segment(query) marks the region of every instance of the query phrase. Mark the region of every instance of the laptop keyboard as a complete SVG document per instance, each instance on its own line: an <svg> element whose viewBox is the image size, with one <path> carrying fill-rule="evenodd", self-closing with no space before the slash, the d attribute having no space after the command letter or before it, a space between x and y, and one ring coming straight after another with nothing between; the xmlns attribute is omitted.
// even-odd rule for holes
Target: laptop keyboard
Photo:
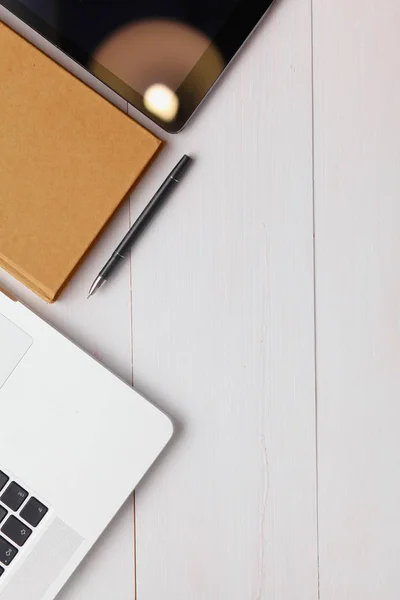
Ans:
<svg viewBox="0 0 400 600"><path fill-rule="evenodd" d="M11 480L4 472L0 471L0 577L5 573L5 569L10 565L18 553L18 548L22 548L32 534L34 528L38 527L48 511L48 508L33 496L29 497L29 492L16 482Z"/></svg>

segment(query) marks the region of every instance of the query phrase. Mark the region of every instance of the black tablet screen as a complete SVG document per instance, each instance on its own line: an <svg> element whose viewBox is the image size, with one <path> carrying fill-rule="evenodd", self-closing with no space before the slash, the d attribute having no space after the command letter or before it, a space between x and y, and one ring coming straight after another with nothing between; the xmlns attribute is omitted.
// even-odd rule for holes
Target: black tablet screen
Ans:
<svg viewBox="0 0 400 600"><path fill-rule="evenodd" d="M242 36L250 31L242 31L243 7L247 3L246 16L256 21L273 0L257 0L257 10L252 5L254 0L104 0L4 0L6 8L20 8L14 11L93 72L138 107L154 117L162 125L171 124L171 130L183 123L222 72L236 50L243 41ZM196 75L185 88L183 84L195 70ZM29 14L38 19L32 24ZM256 25L249 21L246 27ZM227 36L228 22L231 30Z"/></svg>

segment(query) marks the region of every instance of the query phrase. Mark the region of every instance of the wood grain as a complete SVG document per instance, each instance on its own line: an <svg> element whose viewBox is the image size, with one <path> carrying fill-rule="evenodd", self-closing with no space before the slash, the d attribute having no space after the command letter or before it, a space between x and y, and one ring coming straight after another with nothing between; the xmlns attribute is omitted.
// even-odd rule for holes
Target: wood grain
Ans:
<svg viewBox="0 0 400 600"><path fill-rule="evenodd" d="M399 231L400 209L400 55L398 49L398 34L400 26L400 4L395 0L373 1L315 0L314 5L316 262L319 476L320 567L321 600L396 600L399 596L400 519L399 439L400 339Z"/></svg>
<svg viewBox="0 0 400 600"><path fill-rule="evenodd" d="M135 385L177 419L176 443L137 492L137 599L167 598L171 600L317 599L316 478L314 379L311 40L310 2L289 0L277 4L198 116L171 144L159 162L158 181L184 152L192 154L197 161L166 207L136 247L132 257L134 376ZM147 178L134 200L131 213L137 214L156 186L155 179Z"/></svg>

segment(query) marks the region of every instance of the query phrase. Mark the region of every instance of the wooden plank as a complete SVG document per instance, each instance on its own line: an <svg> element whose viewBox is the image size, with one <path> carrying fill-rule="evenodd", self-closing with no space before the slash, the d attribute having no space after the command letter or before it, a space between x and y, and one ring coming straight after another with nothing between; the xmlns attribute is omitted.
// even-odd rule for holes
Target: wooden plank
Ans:
<svg viewBox="0 0 400 600"><path fill-rule="evenodd" d="M142 240L136 245L132 258L134 357L134 379L136 386L176 419L177 439L154 472L137 490L137 600L174 600L317 599L316 492L314 385L311 43L311 21L309 0L287 0L277 4L216 91L186 130L171 140L154 176L143 181L132 205L132 216L137 215L164 176L184 151L195 156L197 162Z"/></svg>
<svg viewBox="0 0 400 600"><path fill-rule="evenodd" d="M130 277L129 267L120 271L111 285L90 300L86 301L87 292L93 279L129 226L129 207L127 203L118 214L68 286L58 302L50 307L2 271L0 275L0 280L37 312L71 339L128 382L132 381L131 310ZM60 596L60 600L81 600L91 598L98 600L109 600L113 598L132 598L134 589L134 549L133 506L130 500ZM34 43L108 98L126 110L126 103L39 36L12 17L0 6L0 18L9 23Z"/></svg>
<svg viewBox="0 0 400 600"><path fill-rule="evenodd" d="M400 300L399 269L400 241L398 224L400 219L400 55L398 49L398 35L400 27L400 6L397 0L375 1L315 0L314 6L316 260L319 472L321 600L396 600L399 596L400 518L399 439L400 345L399 328Z"/></svg>

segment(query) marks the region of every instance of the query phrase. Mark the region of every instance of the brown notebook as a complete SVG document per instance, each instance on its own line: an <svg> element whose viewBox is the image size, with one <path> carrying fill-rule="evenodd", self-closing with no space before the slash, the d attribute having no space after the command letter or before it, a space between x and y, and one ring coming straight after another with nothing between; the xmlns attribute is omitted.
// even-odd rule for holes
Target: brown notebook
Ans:
<svg viewBox="0 0 400 600"><path fill-rule="evenodd" d="M5 25L0 22L0 265L48 302L54 301L110 218L161 148L163 142L72 75Z"/></svg>

